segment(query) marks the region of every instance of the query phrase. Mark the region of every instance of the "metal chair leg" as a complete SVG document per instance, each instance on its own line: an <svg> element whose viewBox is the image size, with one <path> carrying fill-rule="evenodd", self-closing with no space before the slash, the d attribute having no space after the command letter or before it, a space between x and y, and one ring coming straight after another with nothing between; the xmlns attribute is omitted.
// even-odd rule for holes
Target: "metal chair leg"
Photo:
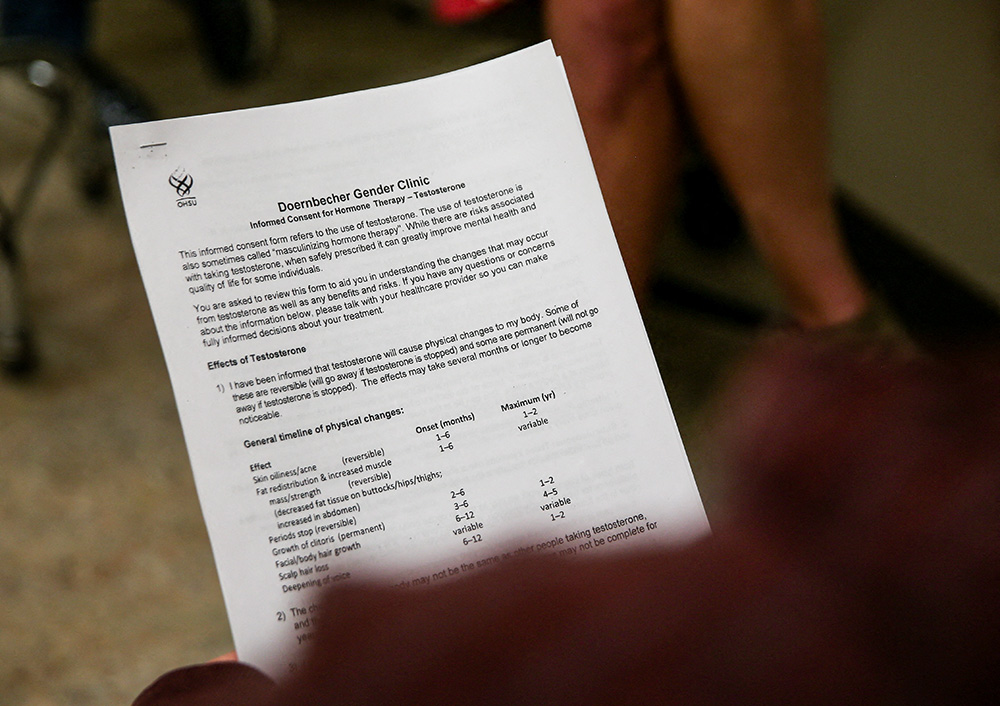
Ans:
<svg viewBox="0 0 1000 706"><path fill-rule="evenodd" d="M0 371L12 375L23 375L33 370L38 363L23 296L23 281L18 246L19 226L29 208L61 142L68 132L72 121L74 93L80 85L70 60L42 49L26 46L0 46L0 68L16 71L22 75L27 85L41 92L48 100L53 110L53 116L43 135L42 140L29 163L24 177L8 201L0 198Z"/></svg>

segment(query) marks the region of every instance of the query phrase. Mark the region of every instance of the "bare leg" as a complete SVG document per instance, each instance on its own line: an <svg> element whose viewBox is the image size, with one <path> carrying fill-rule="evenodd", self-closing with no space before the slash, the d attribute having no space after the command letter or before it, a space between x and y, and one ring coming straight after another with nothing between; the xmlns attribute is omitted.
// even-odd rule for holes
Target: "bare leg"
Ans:
<svg viewBox="0 0 1000 706"><path fill-rule="evenodd" d="M756 245L774 273L792 315L806 328L842 323L859 315L868 306L868 296L845 252L834 213L826 160L825 73L820 13L816 0L666 0L666 31L687 105L708 149L738 201Z"/></svg>
<svg viewBox="0 0 1000 706"><path fill-rule="evenodd" d="M669 88L668 50L665 44L662 0L548 0L545 16L554 45L563 59L609 213L637 300L644 302L652 270L655 243L676 184L677 124Z"/></svg>

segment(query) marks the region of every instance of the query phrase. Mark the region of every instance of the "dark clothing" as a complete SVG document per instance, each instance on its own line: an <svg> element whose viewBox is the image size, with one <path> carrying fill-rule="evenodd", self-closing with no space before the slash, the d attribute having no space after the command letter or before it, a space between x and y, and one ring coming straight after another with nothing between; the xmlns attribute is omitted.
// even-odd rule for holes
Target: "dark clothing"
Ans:
<svg viewBox="0 0 1000 706"><path fill-rule="evenodd" d="M713 535L687 546L587 561L540 557L503 562L497 567L416 591L349 585L327 594L323 620L300 668L274 685L246 665L211 665L173 672L144 693L135 706L259 706L511 704L837 704L1000 704L1000 465L1000 368L995 357L954 365L895 359L870 350L860 357L791 348L769 354L745 371L726 401L722 428L736 483L723 519L715 522Z"/></svg>

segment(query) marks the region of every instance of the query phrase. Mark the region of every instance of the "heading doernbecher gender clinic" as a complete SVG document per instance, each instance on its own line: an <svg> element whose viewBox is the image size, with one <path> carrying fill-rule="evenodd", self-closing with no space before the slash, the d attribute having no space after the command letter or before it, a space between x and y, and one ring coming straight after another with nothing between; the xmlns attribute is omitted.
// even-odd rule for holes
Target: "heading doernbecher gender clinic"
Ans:
<svg viewBox="0 0 1000 706"><path fill-rule="evenodd" d="M348 203L352 198L361 199L392 194L397 188L403 190L429 186L430 180L426 177L419 177L415 179L407 178L401 179L395 183L382 184L366 188L358 187L349 192L339 193L332 193L327 196L313 197L303 200L291 202L277 201L277 207L279 212L281 213L325 206L331 206Z"/></svg>

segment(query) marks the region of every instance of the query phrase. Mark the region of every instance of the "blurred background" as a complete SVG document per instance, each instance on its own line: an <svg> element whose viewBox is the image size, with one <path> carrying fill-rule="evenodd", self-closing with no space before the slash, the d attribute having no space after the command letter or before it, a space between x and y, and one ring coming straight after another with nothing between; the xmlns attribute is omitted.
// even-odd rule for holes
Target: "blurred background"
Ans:
<svg viewBox="0 0 1000 706"><path fill-rule="evenodd" d="M44 66L0 43L0 223L19 252L20 302L10 302L11 281L0 278L0 316L23 310L38 355L32 372L0 376L0 704L126 704L152 679L170 668L211 658L233 648L169 384L100 133L83 118L88 81L47 73ZM834 166L847 238L862 270L918 341L929 350L996 334L1000 299L1000 3L995 0L827 0ZM240 77L222 75L211 62L186 4L175 0L99 0L94 3L92 53L134 93L130 109L165 118L324 96L432 75L504 54L542 39L537 2L520 2L475 23L448 27L429 18L426 0L274 0L275 53L261 73ZM773 285L743 238L711 171L695 154L688 172L679 221L666 224L656 295L645 316L650 339L710 516L721 503L723 485L708 431L713 397L735 364L780 312ZM63 105L70 111L55 132L62 140L45 152L44 137ZM35 188L22 189L39 153L47 165Z"/></svg>

